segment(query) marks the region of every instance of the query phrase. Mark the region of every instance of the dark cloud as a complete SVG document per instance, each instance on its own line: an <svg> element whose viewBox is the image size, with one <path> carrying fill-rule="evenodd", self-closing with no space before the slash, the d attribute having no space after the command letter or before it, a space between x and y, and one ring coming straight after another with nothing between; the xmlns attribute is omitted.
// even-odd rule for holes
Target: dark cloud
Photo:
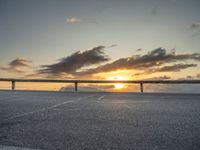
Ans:
<svg viewBox="0 0 200 150"><path fill-rule="evenodd" d="M193 80L195 78L193 76L189 75L185 78L188 80Z"/></svg>
<svg viewBox="0 0 200 150"><path fill-rule="evenodd" d="M31 67L31 61L27 59L23 58L18 58L16 59L15 59L8 64L8 66L4 66L0 67L0 70L10 72L17 73L21 74L26 72L23 70L22 69L26 67Z"/></svg>
<svg viewBox="0 0 200 150"><path fill-rule="evenodd" d="M143 50L140 48L135 51L137 52L141 52Z"/></svg>
<svg viewBox="0 0 200 150"><path fill-rule="evenodd" d="M7 67L0 67L0 70L9 72L21 74L26 72L15 68Z"/></svg>
<svg viewBox="0 0 200 150"><path fill-rule="evenodd" d="M196 22L196 23L191 24L191 29L195 30L199 30L200 28L200 22Z"/></svg>
<svg viewBox="0 0 200 150"><path fill-rule="evenodd" d="M184 69L186 69L192 67L197 67L197 64L175 64L173 65L160 67L156 67L154 68L148 69L141 73L137 73L133 75L135 76L149 74L153 73L164 72L178 72Z"/></svg>
<svg viewBox="0 0 200 150"><path fill-rule="evenodd" d="M146 72L149 72L147 73L161 72L178 72L182 70L182 69L186 69L192 67L197 67L197 64L175 64L170 66L166 66L159 68L152 69Z"/></svg>
<svg viewBox="0 0 200 150"><path fill-rule="evenodd" d="M163 75L165 76L154 77L152 78L148 78L148 80L168 80L172 78L169 76Z"/></svg>
<svg viewBox="0 0 200 150"><path fill-rule="evenodd" d="M197 23L193 23L190 25L190 29L192 32L192 37L196 37L200 35L200 22L195 22Z"/></svg>
<svg viewBox="0 0 200 150"><path fill-rule="evenodd" d="M120 70L131 70L140 71L140 73L133 74L135 75L149 74L159 72L176 72L192 67L197 67L197 64L193 63L186 63L189 61L197 62L200 61L200 53L180 54L176 54L175 49L167 51L167 50L162 48L158 48L149 52L145 54L139 55L134 55L130 57L121 58L109 63L95 67L91 65L97 65L101 63L106 62L110 60L108 56L104 52L105 46L99 46L92 49L81 52L79 51L67 57L60 59L57 63L49 65L43 65L37 72L39 76L46 75L47 78L53 77L67 77L72 78L76 77L83 78L87 77L88 78L98 73L103 73Z"/></svg>
<svg viewBox="0 0 200 150"><path fill-rule="evenodd" d="M196 77L199 78L200 78L200 74L197 74Z"/></svg>
<svg viewBox="0 0 200 150"><path fill-rule="evenodd" d="M188 60L199 61L200 61L200 55L199 53L187 54L175 54L174 52L168 53L166 52L168 51L162 48L159 48L149 52L148 54L142 55L136 55L129 57L125 58L121 58L111 63L108 63L104 65L84 71L79 73L81 75L88 74L92 74L104 72L108 72L112 71L125 69L129 70L133 69L138 70L146 70L153 69L156 67L157 67L163 66L164 67L159 69L161 70L159 71L170 69L176 69L173 71L177 71L178 67L180 69L185 69L189 67L193 67L197 66L194 64L182 65L184 64L179 64L175 66L170 66L172 67L166 66L165 68L163 65L170 63L179 62L184 62Z"/></svg>
<svg viewBox="0 0 200 150"><path fill-rule="evenodd" d="M57 63L49 65L45 65L41 66L41 68L38 72L38 73L43 74L57 75L66 74L70 74L75 75L81 68L90 66L91 65L99 64L105 62L109 60L108 56L106 55L105 55L104 51L105 47L103 46L100 46L96 47L92 48L94 49L83 51L84 52L79 51L67 57L60 59Z"/></svg>
<svg viewBox="0 0 200 150"><path fill-rule="evenodd" d="M110 47L116 47L117 45L118 44L113 44L108 47L112 48Z"/></svg>
<svg viewBox="0 0 200 150"><path fill-rule="evenodd" d="M169 66L165 66L161 68L155 69L154 71L154 69L151 71L156 72L178 72L182 70L182 69L186 69L192 67L197 67L197 64L176 64Z"/></svg>
<svg viewBox="0 0 200 150"><path fill-rule="evenodd" d="M198 75L187 75L186 77L180 78L178 79L183 80L191 80L200 79L200 74L196 74Z"/></svg>
<svg viewBox="0 0 200 150"><path fill-rule="evenodd" d="M12 68L26 67L30 67L31 65L30 66L31 61L28 60L23 58L18 58L14 60L9 63L8 65Z"/></svg>

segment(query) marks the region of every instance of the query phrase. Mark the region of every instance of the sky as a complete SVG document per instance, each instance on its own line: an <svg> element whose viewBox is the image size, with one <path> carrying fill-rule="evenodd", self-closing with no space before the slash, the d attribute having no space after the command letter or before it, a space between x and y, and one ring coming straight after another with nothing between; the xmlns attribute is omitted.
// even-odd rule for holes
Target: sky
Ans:
<svg viewBox="0 0 200 150"><path fill-rule="evenodd" d="M198 0L97 0L0 0L0 78L36 78L89 79L114 79L118 78L131 79L200 79L200 43L200 1Z"/></svg>

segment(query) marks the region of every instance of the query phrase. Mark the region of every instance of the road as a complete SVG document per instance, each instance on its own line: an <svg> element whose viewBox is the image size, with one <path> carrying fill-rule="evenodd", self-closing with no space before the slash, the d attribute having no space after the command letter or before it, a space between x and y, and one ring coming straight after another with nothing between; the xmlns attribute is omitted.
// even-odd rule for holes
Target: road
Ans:
<svg viewBox="0 0 200 150"><path fill-rule="evenodd" d="M25 148L47 150L200 150L200 94L167 94L147 93L143 94L139 93L86 93L50 92L28 91L0 91L0 150L18 150Z"/></svg>

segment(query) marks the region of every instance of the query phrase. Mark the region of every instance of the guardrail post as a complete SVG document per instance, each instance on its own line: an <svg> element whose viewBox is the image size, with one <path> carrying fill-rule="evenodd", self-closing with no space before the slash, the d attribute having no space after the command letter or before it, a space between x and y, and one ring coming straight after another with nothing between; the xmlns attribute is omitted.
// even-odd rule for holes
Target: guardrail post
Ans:
<svg viewBox="0 0 200 150"><path fill-rule="evenodd" d="M12 90L15 90L15 81L12 81Z"/></svg>
<svg viewBox="0 0 200 150"><path fill-rule="evenodd" d="M140 86L140 90L142 94L143 92L143 83L141 81Z"/></svg>
<svg viewBox="0 0 200 150"><path fill-rule="evenodd" d="M75 92L79 91L78 90L78 82L75 82Z"/></svg>

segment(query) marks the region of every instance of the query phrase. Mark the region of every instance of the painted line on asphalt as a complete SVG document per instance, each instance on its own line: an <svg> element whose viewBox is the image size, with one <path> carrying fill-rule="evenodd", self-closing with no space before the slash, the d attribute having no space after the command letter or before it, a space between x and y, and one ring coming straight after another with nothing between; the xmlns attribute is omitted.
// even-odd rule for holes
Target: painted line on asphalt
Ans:
<svg viewBox="0 0 200 150"><path fill-rule="evenodd" d="M26 148L13 146L8 146L0 145L0 150L38 150L40 149L36 149Z"/></svg>
<svg viewBox="0 0 200 150"><path fill-rule="evenodd" d="M88 98L95 97L97 94L93 95L91 95L86 97L82 97L76 100L73 100L67 101L57 104L54 105L49 107L39 109L34 111L28 112L14 116L7 119L8 120L17 118L27 116L32 114L39 113L44 111L53 109L62 105L69 103L77 102Z"/></svg>
<svg viewBox="0 0 200 150"><path fill-rule="evenodd" d="M102 100L106 95L103 95L99 97L98 100Z"/></svg>

